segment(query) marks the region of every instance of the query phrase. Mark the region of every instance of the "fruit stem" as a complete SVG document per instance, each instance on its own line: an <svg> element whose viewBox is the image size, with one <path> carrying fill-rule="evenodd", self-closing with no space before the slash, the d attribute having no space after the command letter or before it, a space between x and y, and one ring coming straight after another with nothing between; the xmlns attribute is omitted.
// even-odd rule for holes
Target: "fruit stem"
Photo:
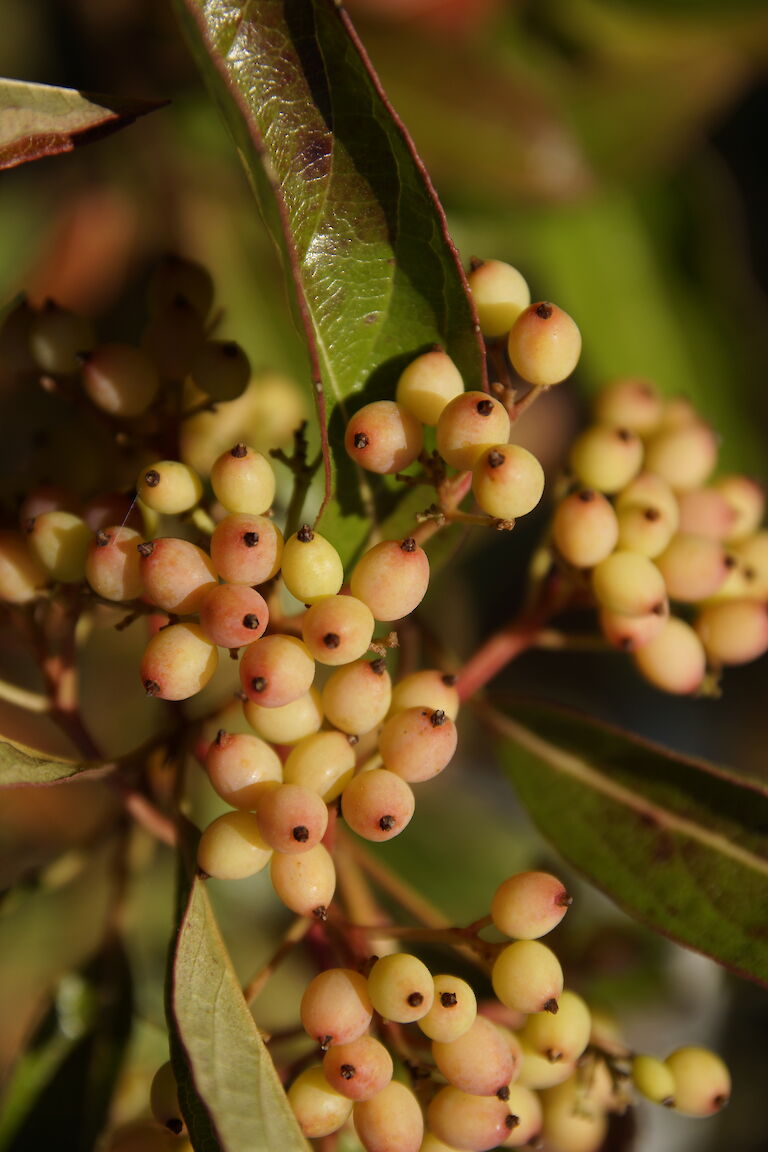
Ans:
<svg viewBox="0 0 768 1152"><path fill-rule="evenodd" d="M268 960L254 975L243 988L243 995L246 1003L250 1005L259 995L279 965L287 956L296 944L302 940L312 925L312 921L306 917L300 916L295 918L285 933L279 945Z"/></svg>

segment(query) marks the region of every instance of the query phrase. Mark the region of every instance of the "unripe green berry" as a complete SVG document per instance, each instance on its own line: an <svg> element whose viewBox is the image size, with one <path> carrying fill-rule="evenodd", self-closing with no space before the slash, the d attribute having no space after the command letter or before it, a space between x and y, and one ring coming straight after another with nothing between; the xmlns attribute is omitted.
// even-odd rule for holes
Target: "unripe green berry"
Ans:
<svg viewBox="0 0 768 1152"><path fill-rule="evenodd" d="M210 478L215 496L229 512L238 514L261 515L269 509L273 501L275 492L275 475L269 460L254 449L240 442L228 451L221 454L211 468Z"/></svg>
<svg viewBox="0 0 768 1152"><path fill-rule="evenodd" d="M672 1072L666 1063L654 1057L646 1055L636 1055L632 1061L631 1075L634 1086L644 1097L655 1103L670 1107L674 1106L675 1082Z"/></svg>
<svg viewBox="0 0 768 1152"><path fill-rule="evenodd" d="M198 503L202 494L202 484L196 472L186 464L173 460L164 460L153 463L150 467L142 469L137 480L137 494L145 505L162 514L175 515L190 510Z"/></svg>
<svg viewBox="0 0 768 1152"><path fill-rule="evenodd" d="M344 578L343 565L337 551L327 539L304 524L298 531L286 540L283 551L281 573L288 591L303 603L311 605L325 597L338 593Z"/></svg>
<svg viewBox="0 0 768 1152"><path fill-rule="evenodd" d="M220 879L244 879L261 871L269 862L272 855L272 849L263 838L260 832L256 815L246 811L232 811L224 814L216 819L205 829L198 844L197 859L198 867L207 875Z"/></svg>

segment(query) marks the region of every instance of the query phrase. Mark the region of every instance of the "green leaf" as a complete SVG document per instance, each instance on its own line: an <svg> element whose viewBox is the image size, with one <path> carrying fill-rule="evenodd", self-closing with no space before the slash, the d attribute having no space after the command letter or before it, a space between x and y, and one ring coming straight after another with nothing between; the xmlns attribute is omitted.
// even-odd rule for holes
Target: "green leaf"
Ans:
<svg viewBox="0 0 768 1152"><path fill-rule="evenodd" d="M499 732L509 739L503 752L505 766L522 800L541 829L564 856L628 912L652 928L717 960L728 968L759 983L768 984L768 934L765 911L768 906L768 787L705 762L687 759L592 720L551 707L526 705L515 709L515 718L497 717Z"/></svg>
<svg viewBox="0 0 768 1152"><path fill-rule="evenodd" d="M25 745L0 740L0 788L12 786L36 786L50 784L75 776L99 766L93 763L81 762L47 755Z"/></svg>
<svg viewBox="0 0 768 1152"><path fill-rule="evenodd" d="M194 873L192 830L187 825L182 838L181 884L179 893L180 921L169 961L168 1010L173 1064L179 1086L180 1101L196 1152L262 1152L266 1149L278 1149L282 1152L310 1152L294 1117L273 1064L246 1003L214 915L203 880Z"/></svg>
<svg viewBox="0 0 768 1152"><path fill-rule="evenodd" d="M130 124L138 117L162 106L166 102L160 102L87 94L76 90L14 80L2 79L0 83L0 168L10 168L45 157L71 151L77 146L99 138Z"/></svg>
<svg viewBox="0 0 768 1152"><path fill-rule="evenodd" d="M295 307L306 333L321 435L330 439L329 482L340 469L336 495L349 525L343 551L350 555L369 530L373 503L360 498L360 481L343 450L343 434L348 407L391 395L398 375L409 358L436 342L444 346L462 371L468 389L483 386L484 358L458 257L447 233L443 212L405 129L390 107L343 10L330 0L313 0L291 5L275 0L176 0L194 55L229 126L263 214L281 251L290 277ZM374 502L381 491L385 505L398 501L403 489L368 476Z"/></svg>

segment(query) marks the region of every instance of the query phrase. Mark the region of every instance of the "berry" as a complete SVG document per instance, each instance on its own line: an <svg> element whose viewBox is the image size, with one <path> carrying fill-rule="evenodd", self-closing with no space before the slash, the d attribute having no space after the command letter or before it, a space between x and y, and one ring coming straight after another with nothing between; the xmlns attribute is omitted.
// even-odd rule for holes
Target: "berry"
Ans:
<svg viewBox="0 0 768 1152"><path fill-rule="evenodd" d="M640 616L629 616L601 608L599 615L600 628L607 641L613 646L623 651L632 652L649 642L661 629L669 615L667 606L664 611L651 613Z"/></svg>
<svg viewBox="0 0 768 1152"><path fill-rule="evenodd" d="M709 663L716 665L737 665L747 663L759 658L768 650L768 609L763 601L739 598L706 605L700 611L695 622L695 629L704 647Z"/></svg>
<svg viewBox="0 0 768 1152"><path fill-rule="evenodd" d="M167 1062L159 1067L153 1078L150 1090L150 1106L154 1118L175 1134L179 1134L185 1127L179 1103L177 1085L171 1062Z"/></svg>
<svg viewBox="0 0 768 1152"><path fill-rule="evenodd" d="M328 809L317 793L301 785L283 783L264 790L258 800L257 814L260 832L265 841L276 851L282 853L303 853L312 849L323 839L328 823Z"/></svg>
<svg viewBox="0 0 768 1152"><path fill-rule="evenodd" d="M602 389L596 398L594 408L596 418L599 423L621 428L626 428L641 435L646 435L654 431L661 419L663 407L663 401L654 386L645 379L629 377L616 380Z"/></svg>
<svg viewBox="0 0 768 1152"><path fill-rule="evenodd" d="M93 590L104 599L121 602L136 599L143 593L143 583L140 555L137 550L137 544L140 540L139 532L127 527L116 526L98 530L90 543L85 564L85 576Z"/></svg>
<svg viewBox="0 0 768 1152"><path fill-rule="evenodd" d="M240 661L240 679L243 691L249 699L263 708L278 708L291 703L308 693L314 679L316 666L311 653L305 644L296 637L275 633L256 640L247 647Z"/></svg>
<svg viewBox="0 0 768 1152"><path fill-rule="evenodd" d="M198 867L208 875L218 879L244 879L256 874L266 867L272 855L272 849L261 836L256 815L245 811L232 811L224 814L216 819L205 829L198 844L197 859Z"/></svg>
<svg viewBox="0 0 768 1152"><path fill-rule="evenodd" d="M545 480L543 469L537 458L526 449L518 445L502 444L485 449L473 467L472 489L476 500L483 511L496 518L512 520L529 513L539 502L543 493Z"/></svg>
<svg viewBox="0 0 768 1152"><path fill-rule="evenodd" d="M346 733L353 735L363 735L378 726L388 713L392 697L391 680L383 658L379 657L373 661L363 660L354 661L333 671L326 681L321 693L322 704L328 723Z"/></svg>
<svg viewBox="0 0 768 1152"><path fill-rule="evenodd" d="M730 536L735 519L735 511L724 495L715 487L692 488L678 494L679 518L679 528L681 532L711 537L717 540L724 540Z"/></svg>
<svg viewBox="0 0 768 1152"><path fill-rule="evenodd" d="M573 1064L584 1052L590 1040L591 1024L591 1014L584 1000L572 991L565 989L558 1000L558 1013L541 1012L529 1015L520 1037L534 1050L551 1062L565 1061Z"/></svg>
<svg viewBox="0 0 768 1152"><path fill-rule="evenodd" d="M438 1091L431 1101L427 1111L427 1123L436 1136L452 1148L474 1152L486 1152L497 1147L513 1129L516 1118L505 1103L494 1096L480 1096L464 1092L451 1084Z"/></svg>
<svg viewBox="0 0 768 1152"><path fill-rule="evenodd" d="M390 839L402 832L411 819L415 808L415 799L412 789L401 777L385 769L373 769L361 773L346 784L342 793L342 815L351 829L369 841L382 842Z"/></svg>
<svg viewBox="0 0 768 1152"><path fill-rule="evenodd" d="M327 803L337 798L352 778L355 768L355 752L344 734L337 731L322 731L307 735L298 741L287 757L284 767L284 780L289 783L299 784L314 791Z"/></svg>
<svg viewBox="0 0 768 1152"><path fill-rule="evenodd" d="M38 515L26 525L28 546L35 559L46 571L50 579L64 583L78 583L85 578L86 559L93 535L84 520L72 513L62 510L52 510Z"/></svg>
<svg viewBox="0 0 768 1152"><path fill-rule="evenodd" d="M705 1048L693 1046L686 1046L676 1050L666 1058L665 1063L674 1077L674 1104L676 1111L692 1116L707 1116L720 1111L729 1101L731 1090L731 1081L728 1069L724 1063L716 1054Z"/></svg>
<svg viewBox="0 0 768 1152"><path fill-rule="evenodd" d="M562 882L556 877L544 872L528 871L509 877L498 887L492 901L491 914L495 927L507 936L531 940L546 934L559 924L572 901Z"/></svg>
<svg viewBox="0 0 768 1152"><path fill-rule="evenodd" d="M537 1091L555 1086L564 1082L572 1075L575 1069L575 1064L569 1060L551 1061L545 1056L533 1049L521 1034L519 1041L521 1056L521 1067L518 1083L528 1089Z"/></svg>
<svg viewBox="0 0 768 1152"><path fill-rule="evenodd" d="M267 603L257 590L247 586L222 584L213 586L201 601L199 609L201 627L212 643L231 649L235 649L252 642L263 634L268 624L269 614Z"/></svg>
<svg viewBox="0 0 768 1152"><path fill-rule="evenodd" d="M243 709L246 720L261 738L275 744L294 745L303 738L318 731L322 723L323 716L319 693L316 688L311 688L308 692L281 706L273 707L266 707L249 700L244 703Z"/></svg>
<svg viewBox="0 0 768 1152"><path fill-rule="evenodd" d="M632 1061L631 1075L634 1086L643 1096L655 1103L670 1107L674 1106L675 1086L675 1081L671 1070L666 1063L654 1057L646 1055L636 1055Z"/></svg>
<svg viewBox="0 0 768 1152"><path fill-rule="evenodd" d="M208 314L212 306L214 297L214 286L209 272L203 265L190 259L173 253L168 253L154 267L147 286L147 304L151 313L156 314L163 311L181 295L203 320Z"/></svg>
<svg viewBox="0 0 768 1152"><path fill-rule="evenodd" d="M385 766L411 784L432 778L445 768L454 754L457 743L457 733L453 721L442 711L416 707L403 710L390 716L383 726L380 734L378 748Z"/></svg>
<svg viewBox="0 0 768 1152"><path fill-rule="evenodd" d="M205 333L202 314L182 295L177 295L151 317L142 334L141 342L142 348L149 356L156 366L160 376L169 380L181 381L188 375L197 354L205 339Z"/></svg>
<svg viewBox="0 0 768 1152"><path fill-rule="evenodd" d="M592 588L598 603L612 612L634 616L642 616L654 611L662 612L666 602L666 588L663 576L651 560L641 554L627 551L616 551L598 564L592 571Z"/></svg>
<svg viewBox="0 0 768 1152"><path fill-rule="evenodd" d="M140 573L146 595L152 604L168 612L176 614L187 614L197 612L208 592L218 584L213 564L208 554L187 540L170 536L137 544L137 551L140 557Z"/></svg>
<svg viewBox="0 0 768 1152"><path fill-rule="evenodd" d="M672 616L665 620L660 630L632 655L638 671L654 686L669 693L687 695L696 693L702 685L706 670L706 655L701 640L690 626L679 618Z"/></svg>
<svg viewBox="0 0 768 1152"><path fill-rule="evenodd" d="M426 593L429 581L429 563L426 553L410 536L401 541L383 541L375 545L362 556L353 569L350 580L350 587L352 594L367 605L376 620L384 622L394 621L410 614L421 602Z"/></svg>
<svg viewBox="0 0 768 1152"><path fill-rule="evenodd" d="M437 1067L449 1082L463 1091L482 1096L494 1096L517 1076L517 1061L504 1033L490 1020L483 1016L477 1016L472 1024L460 1037L448 1042L432 1041L432 1053Z"/></svg>
<svg viewBox="0 0 768 1152"><path fill-rule="evenodd" d="M572 493L560 502L555 512L552 527L554 543L564 560L577 568L592 568L612 552L618 540L618 522L613 506L603 494L592 489L585 489Z"/></svg>
<svg viewBox="0 0 768 1152"><path fill-rule="evenodd" d="M522 274L510 264L497 260L487 260L474 263L468 275L468 281L483 336L491 339L503 336L509 331L523 310L531 304L530 290Z"/></svg>
<svg viewBox="0 0 768 1152"><path fill-rule="evenodd" d="M248 385L251 371L248 357L240 346L232 341L214 341L208 340L199 348L191 364L190 375L195 385L215 401L230 401L241 395Z"/></svg>
<svg viewBox="0 0 768 1152"><path fill-rule="evenodd" d="M367 1100L356 1102L353 1107L353 1121L358 1138L367 1152L419 1152L423 1138L424 1124L421 1108L413 1092L402 1083L392 1080L379 1093Z"/></svg>
<svg viewBox="0 0 768 1152"><path fill-rule="evenodd" d="M140 677L148 696L169 700L180 700L189 698L201 690L214 674L218 663L217 648L209 642L198 625L187 623L177 623L162 629L151 638L145 649L140 666Z"/></svg>
<svg viewBox="0 0 768 1152"><path fill-rule="evenodd" d="M369 996L367 980L361 975L352 969L338 967L326 969L311 980L304 992L300 1007L301 1022L305 1032L325 1050L334 1045L353 1042L366 1033L372 1019L373 1007Z"/></svg>
<svg viewBox="0 0 768 1152"><path fill-rule="evenodd" d="M442 348L434 348L413 360L400 375L396 388L396 401L418 421L429 426L436 425L440 415L447 403L465 391L461 375L452 360Z"/></svg>
<svg viewBox="0 0 768 1152"><path fill-rule="evenodd" d="M717 438L713 430L701 421L659 431L646 444L645 467L665 480L674 490L687 490L701 487L707 480L716 463L718 448Z"/></svg>
<svg viewBox="0 0 768 1152"><path fill-rule="evenodd" d="M682 602L697 602L715 594L725 581L731 564L720 541L711 537L682 532L678 532L671 540L667 548L654 560L663 577L670 598Z"/></svg>
<svg viewBox="0 0 768 1152"><path fill-rule="evenodd" d="M293 535L286 540L282 558L282 577L289 592L302 602L309 605L325 597L338 593L344 578L343 565L338 553L331 543L320 534L312 530L308 525L304 525Z"/></svg>
<svg viewBox="0 0 768 1152"><path fill-rule="evenodd" d="M347 664L362 657L371 644L375 623L371 610L361 600L349 595L335 595L326 597L310 606L306 612L302 624L302 635L307 648L319 663L335 666Z"/></svg>
<svg viewBox="0 0 768 1152"><path fill-rule="evenodd" d="M0 529L0 601L15 604L27 604L35 600L47 582L49 577L45 568L31 551L24 536L12 529Z"/></svg>
<svg viewBox="0 0 768 1152"><path fill-rule="evenodd" d="M258 585L274 577L280 569L284 544L282 533L275 523L267 517L242 514L232 514L220 521L215 528L210 541L211 558L220 577L231 584Z"/></svg>
<svg viewBox="0 0 768 1152"><path fill-rule="evenodd" d="M622 507L618 512L618 546L620 550L639 553L651 559L655 559L666 549L673 537L674 527L668 518L654 505L629 504Z"/></svg>
<svg viewBox="0 0 768 1152"><path fill-rule="evenodd" d="M299 853L276 852L271 860L270 875L275 892L285 906L298 915L324 919L335 890L336 876L333 858L322 844L318 843L306 851Z"/></svg>
<svg viewBox="0 0 768 1152"><path fill-rule="evenodd" d="M507 411L499 401L480 391L470 391L458 396L445 407L438 421L436 432L436 442L438 451L448 465L459 469L472 469L484 449L508 442L510 430L510 420Z"/></svg>
<svg viewBox="0 0 768 1152"><path fill-rule="evenodd" d="M215 496L229 512L258 516L266 512L271 506L275 493L275 476L269 460L254 449L241 442L217 457L211 469L210 478Z"/></svg>
<svg viewBox="0 0 768 1152"><path fill-rule="evenodd" d="M370 1099L385 1088L392 1078L393 1062L390 1053L382 1043L370 1035L364 1035L347 1043L332 1045L325 1054L323 1061L323 1071L329 1083L344 1096L353 1101Z"/></svg>
<svg viewBox="0 0 768 1152"><path fill-rule="evenodd" d="M82 376L83 387L91 400L97 407L111 415L122 418L133 418L145 412L155 400L159 386L159 378L156 367L144 351L127 344L112 343L99 345L84 357Z"/></svg>
<svg viewBox="0 0 768 1152"><path fill-rule="evenodd" d="M534 1091L518 1083L509 1086L509 1096L505 1102L509 1112L517 1118L517 1124L513 1126L501 1147L522 1147L529 1144L533 1146L542 1127L542 1109L539 1097Z"/></svg>
<svg viewBox="0 0 768 1152"><path fill-rule="evenodd" d="M149 507L162 514L175 515L190 510L198 503L202 494L202 484L196 472L186 464L173 460L162 460L154 463L139 474L136 485L139 498Z"/></svg>
<svg viewBox="0 0 768 1152"><path fill-rule="evenodd" d="M421 452L423 444L422 425L414 415L401 404L387 400L380 400L366 405L353 416L346 427L345 446L350 457L366 470L381 474L392 474L403 470L415 461Z"/></svg>
<svg viewBox="0 0 768 1152"><path fill-rule="evenodd" d="M434 984L431 974L425 964L415 956L405 953L394 953L376 960L368 976L368 991L371 1002L384 1019L404 1023L417 1021L431 1009L434 993Z"/></svg>
<svg viewBox="0 0 768 1152"><path fill-rule="evenodd" d="M545 1090L542 1095L542 1107L543 1113L542 1136L547 1146L560 1152L597 1152L604 1141L607 1129L607 1121L604 1111L594 1104L586 1100L578 1078L574 1076L558 1086Z"/></svg>
<svg viewBox="0 0 768 1152"><path fill-rule="evenodd" d="M329 1084L321 1066L313 1066L303 1070L290 1087L287 1094L290 1106L304 1135L311 1139L327 1136L337 1131L347 1120L352 1110L352 1101L341 1094Z"/></svg>
<svg viewBox="0 0 768 1152"><path fill-rule="evenodd" d="M679 523L679 509L677 497L667 481L649 471L642 471L621 490L616 495L615 506L618 513L625 507L636 505L653 508L660 512L662 517L669 525L672 531L676 531Z"/></svg>
<svg viewBox="0 0 768 1152"><path fill-rule="evenodd" d="M581 334L573 319L556 305L546 302L532 303L520 313L509 334L507 345L509 357L515 370L524 380L537 387L547 387L558 384L572 374L578 362L581 351Z"/></svg>
<svg viewBox="0 0 768 1152"><path fill-rule="evenodd" d="M492 971L493 988L499 1000L508 1007L527 1013L546 1011L556 1012L563 987L563 974L557 957L548 947L535 940L518 940L504 948L495 960Z"/></svg>
<svg viewBox="0 0 768 1152"><path fill-rule="evenodd" d="M724 497L732 512L732 519L728 534L725 538L727 542L744 540L759 528L765 509L765 494L761 486L747 476L736 474L728 474L714 481L714 489Z"/></svg>
<svg viewBox="0 0 768 1152"><path fill-rule="evenodd" d="M637 475L643 462L643 444L637 434L626 429L597 424L587 429L574 442L570 455L570 465L577 479L583 486L609 494L619 492Z"/></svg>
<svg viewBox="0 0 768 1152"><path fill-rule="evenodd" d="M434 994L431 1008L418 1022L419 1029L433 1041L447 1043L457 1040L467 1032L473 1024L477 1015L476 997L470 985L462 979L454 976L441 974L433 978Z"/></svg>
<svg viewBox="0 0 768 1152"><path fill-rule="evenodd" d="M392 691L391 710L393 714L412 707L427 708L430 712L443 711L451 720L455 720L459 709L459 695L455 686L456 677L451 674L429 669L423 669L408 675L396 683Z"/></svg>
<svg viewBox="0 0 768 1152"><path fill-rule="evenodd" d="M93 347L94 341L93 329L89 321L49 300L38 314L33 316L30 324L29 349L38 367L44 372L54 374L69 374L77 371L80 364L80 355Z"/></svg>
<svg viewBox="0 0 768 1152"><path fill-rule="evenodd" d="M265 742L253 735L246 733L229 733L222 729L210 745L206 756L205 765L211 784L218 795L233 807L244 809L255 809L266 783L282 781L282 765L275 751Z"/></svg>

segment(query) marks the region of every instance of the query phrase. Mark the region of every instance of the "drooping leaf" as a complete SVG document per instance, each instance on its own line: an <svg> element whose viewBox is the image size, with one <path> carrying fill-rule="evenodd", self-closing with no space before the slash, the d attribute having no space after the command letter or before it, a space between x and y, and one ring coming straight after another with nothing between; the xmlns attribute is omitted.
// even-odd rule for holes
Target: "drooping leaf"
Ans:
<svg viewBox="0 0 768 1152"><path fill-rule="evenodd" d="M99 138L130 124L138 117L162 106L162 102L89 94L73 89L2 79L0 83L0 168L10 168L45 157L71 151L77 146Z"/></svg>
<svg viewBox="0 0 768 1152"><path fill-rule="evenodd" d="M499 731L507 738L502 759L519 795L540 828L565 857L628 912L657 931L711 957L737 973L768 985L768 787L702 761L687 759L592 720L553 707L525 705L514 710L514 717L496 717Z"/></svg>
<svg viewBox="0 0 768 1152"><path fill-rule="evenodd" d="M220 932L203 881L194 871L194 831L186 825L182 837L178 929L169 958L167 1005L171 1038L171 1052L182 1108L196 1152L262 1152L266 1149L278 1149L282 1152L308 1152L309 1147L296 1122L270 1056L247 1005Z"/></svg>
<svg viewBox="0 0 768 1152"><path fill-rule="evenodd" d="M99 767L94 763L77 761L50 756L24 745L0 740L0 788L12 786L34 786L50 784L78 775L85 771Z"/></svg>
<svg viewBox="0 0 768 1152"><path fill-rule="evenodd" d="M342 449L345 413L360 403L392 395L396 378L409 358L435 343L443 344L462 371L468 389L483 385L484 361L457 255L447 233L444 217L424 169L400 121L394 115L343 10L330 0L291 4L275 0L176 0L193 52L232 133L263 214L281 250L307 340L321 435L330 437L327 482L334 481L347 523L342 551L349 557L366 534L380 493L385 507L397 502L403 490L368 476L372 500L360 500L360 480Z"/></svg>

